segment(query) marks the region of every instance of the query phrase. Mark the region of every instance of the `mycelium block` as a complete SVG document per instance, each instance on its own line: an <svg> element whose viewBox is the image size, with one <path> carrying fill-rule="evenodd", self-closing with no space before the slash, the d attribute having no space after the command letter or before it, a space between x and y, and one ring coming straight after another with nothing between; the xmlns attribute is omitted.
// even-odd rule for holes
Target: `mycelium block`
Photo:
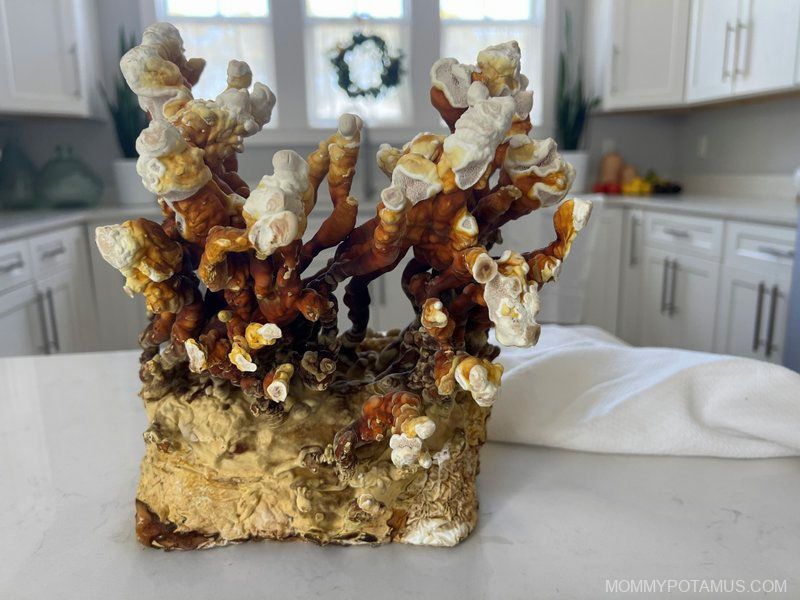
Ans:
<svg viewBox="0 0 800 600"><path fill-rule="evenodd" d="M138 172L164 212L162 224L140 219L97 229L97 244L104 258L125 276L125 291L145 295L150 322L140 337L142 396L149 423L136 503L136 529L141 543L162 548L202 548L254 539L299 539L342 544L398 542L450 546L464 539L476 524L478 504L475 484L487 420L502 382L497 348L487 341L492 326L501 345L526 347L538 341L539 289L555 279L575 237L588 221L591 204L574 198L561 203L554 216L555 240L539 249L491 253L503 224L564 199L575 175L572 167L561 158L553 141L529 138L532 95L519 71L520 53L515 41L484 49L473 66L442 58L431 67L431 101L450 129L450 134L420 133L401 148L380 145L376 160L390 180L375 202L375 215L357 225L358 202L350 193L360 147L362 122L358 115L342 114L336 131L305 159L289 149L275 152L272 171L252 191L237 173L236 152L243 151L243 140L267 124L276 99L269 87L255 82L246 63L230 61L227 87L212 101L191 95L205 61L185 58L180 33L166 22L146 28L141 44L121 58L122 73L152 120L138 138ZM377 334L369 329L369 284L410 258L402 273L402 288L416 316L403 330ZM336 290L342 284L351 327L339 332ZM334 257L318 272L308 270L315 256L332 247ZM332 204L316 207L318 186L326 177ZM312 209L326 215L317 232L306 231Z"/></svg>

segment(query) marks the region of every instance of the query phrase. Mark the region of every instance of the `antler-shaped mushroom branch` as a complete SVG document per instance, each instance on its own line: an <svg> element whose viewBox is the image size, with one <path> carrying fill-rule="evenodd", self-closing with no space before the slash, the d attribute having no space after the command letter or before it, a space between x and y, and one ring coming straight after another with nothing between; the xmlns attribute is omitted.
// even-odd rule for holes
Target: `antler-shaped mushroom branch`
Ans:
<svg viewBox="0 0 800 600"><path fill-rule="evenodd" d="M362 121L355 115L341 115L337 130L304 159L292 150L280 150L272 157L272 170L252 191L238 174L236 153L243 151L243 141L268 123L276 98L266 85L254 83L247 63L229 61L226 88L213 100L193 98L192 91L205 62L185 57L180 36L173 26L161 23L146 29L141 43L120 61L125 78L152 120L137 140L137 169L146 188L156 196L166 219L161 225L142 219L97 229L97 243L104 258L124 274L128 293L144 293L152 320L140 339L147 360L159 351L163 359L242 388L254 414L286 415L299 391L372 394L355 421L337 434L332 447L338 464L352 467L358 448L388 439L395 466L430 465L422 440L433 434L434 425L422 408L470 395L480 407L489 407L497 397L502 370L487 336L492 326L501 345L530 346L538 341L539 288L556 277L579 231L586 225L592 205L576 198L563 203L554 215L555 240L544 248L492 253L502 226L537 209L560 203L574 180L574 169L560 157L554 141L529 138L533 94L520 70L520 52L516 41L489 47L478 54L475 66L447 58L436 61L431 70L431 101L451 130L449 134L422 132L400 148L381 145L375 158L389 179L371 217L357 226L358 202L351 193L361 141ZM368 338L370 282L397 267L410 253L401 284L415 311L415 320L399 335L380 343ZM326 178L331 200L318 230L305 235L320 186ZM336 289L345 284L344 302L353 327L339 335ZM303 272L325 249L335 249L327 265L310 275Z"/></svg>

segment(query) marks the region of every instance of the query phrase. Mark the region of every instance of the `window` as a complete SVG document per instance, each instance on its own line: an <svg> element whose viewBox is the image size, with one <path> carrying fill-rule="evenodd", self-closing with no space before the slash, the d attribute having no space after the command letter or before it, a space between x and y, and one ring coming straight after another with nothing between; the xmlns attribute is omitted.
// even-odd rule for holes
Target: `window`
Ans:
<svg viewBox="0 0 800 600"><path fill-rule="evenodd" d="M409 55L407 11L404 0L305 0L306 16L305 41L308 122L313 127L327 127L334 124L343 112L355 112L372 125L388 125L409 124L410 88L408 73ZM338 85L336 70L330 62L338 47L349 45L355 31L366 35L377 34L386 41L389 54L393 56L402 54L402 67L405 72L401 75L399 85L386 91L379 98L365 97L350 98ZM376 68L374 44L366 43L349 52L346 59L350 67L351 78L361 89L380 85L380 70Z"/></svg>
<svg viewBox="0 0 800 600"><path fill-rule="evenodd" d="M381 141L400 143L414 130L435 130L439 125L438 116L428 103L429 83L426 72L411 73L412 52L417 59L427 58L426 70L440 56L450 56L474 65L479 49L516 38L522 51L522 70L528 77L535 97L531 119L534 125L542 125L543 72L544 62L543 33L546 0L334 0L139 0L144 21L165 20L178 26L188 55L207 59L206 69L193 93L200 98L215 98L226 86L227 60L234 58L246 61L252 68L255 80L263 81L278 94L278 106L268 127L280 127L266 136L254 136L250 144L309 143L319 137L318 129L330 130L344 111L358 113L368 125L383 129ZM402 56L400 83L377 97L350 97L338 85L337 72L331 61L338 49L351 43L355 32L378 35L386 42L389 56ZM348 53L346 58L352 80L361 88L373 88L380 78L380 68L375 69L375 46L368 42ZM305 97L305 102L290 103L292 98Z"/></svg>
<svg viewBox="0 0 800 600"><path fill-rule="evenodd" d="M184 42L187 57L201 57L206 59L207 63L199 82L194 86L193 93L195 97L213 99L227 87L227 62L231 59L245 60L253 71L254 81L261 81L275 89L272 30L268 0L156 0L156 17L171 22L179 29ZM270 125L276 123L275 112Z"/></svg>
<svg viewBox="0 0 800 600"><path fill-rule="evenodd" d="M440 0L441 40L442 56L455 58L464 63L474 64L479 51L487 46L514 39L519 43L522 55L521 71L529 78L529 89L534 90L534 107L531 113L531 120L534 125L542 124L542 91L544 8L544 0Z"/></svg>

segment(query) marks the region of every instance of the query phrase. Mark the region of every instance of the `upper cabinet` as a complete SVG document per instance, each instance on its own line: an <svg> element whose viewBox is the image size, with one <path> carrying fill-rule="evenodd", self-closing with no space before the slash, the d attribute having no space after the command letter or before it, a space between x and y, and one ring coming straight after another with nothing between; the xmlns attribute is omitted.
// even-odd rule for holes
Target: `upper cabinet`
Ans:
<svg viewBox="0 0 800 600"><path fill-rule="evenodd" d="M608 109L633 108L670 105L682 102L684 97L684 73L689 15L689 0L614 0L611 6L612 33L607 56L607 66L604 89L604 106Z"/></svg>
<svg viewBox="0 0 800 600"><path fill-rule="evenodd" d="M598 0L587 7L586 57L590 87L603 90L603 106L606 110L670 107L792 90L800 86L800 0Z"/></svg>
<svg viewBox="0 0 800 600"><path fill-rule="evenodd" d="M691 27L687 76L686 96L689 101L707 100L729 96L733 89L733 76L736 40L738 35L737 28L738 0L694 0L692 6Z"/></svg>
<svg viewBox="0 0 800 600"><path fill-rule="evenodd" d="M779 3L772 0L741 0L737 29L740 35L737 39L736 62L733 68L733 79L734 93L738 95L758 93L787 88L794 84L795 70L797 46L800 35L800 0L783 0Z"/></svg>
<svg viewBox="0 0 800 600"><path fill-rule="evenodd" d="M692 11L689 60L687 72L687 98L689 102L710 100L772 92L791 88L794 84L797 59L798 37L800 33L800 0L694 0Z"/></svg>
<svg viewBox="0 0 800 600"><path fill-rule="evenodd" d="M91 98L95 91L97 82L94 2L89 0L0 0L0 113L15 113L78 116L91 116Z"/></svg>

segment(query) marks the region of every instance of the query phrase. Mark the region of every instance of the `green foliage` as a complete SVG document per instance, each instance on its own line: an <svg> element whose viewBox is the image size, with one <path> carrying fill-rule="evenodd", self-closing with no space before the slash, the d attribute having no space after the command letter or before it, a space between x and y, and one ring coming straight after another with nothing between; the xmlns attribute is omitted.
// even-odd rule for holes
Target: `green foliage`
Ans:
<svg viewBox="0 0 800 600"><path fill-rule="evenodd" d="M390 56L384 39L377 35L366 35L360 32L354 32L351 43L345 46L339 46L331 52L330 60L336 72L338 86L345 91L350 98L363 97L369 97L376 98L389 89L398 86L403 72L401 61L403 57L402 52L395 56ZM351 80L350 67L347 60L349 53L357 47L372 41L380 55L381 82L379 86L362 89Z"/></svg>
<svg viewBox="0 0 800 600"><path fill-rule="evenodd" d="M118 142L124 158L136 158L135 142L139 134L147 125L147 115L139 106L137 97L130 89L121 73L117 73L114 83L113 96L111 98L101 84L100 89L114 123ZM132 33L127 38L123 27L119 29L119 54L120 58L130 49L137 44L138 34Z"/></svg>
<svg viewBox="0 0 800 600"><path fill-rule="evenodd" d="M575 81L573 83L569 61L569 55L572 51L571 36L571 17L569 11L565 11L565 49L559 53L558 78L556 97L556 139L560 150L577 150L588 119L588 113L599 104L599 97L588 98L584 97L582 64L578 62Z"/></svg>

